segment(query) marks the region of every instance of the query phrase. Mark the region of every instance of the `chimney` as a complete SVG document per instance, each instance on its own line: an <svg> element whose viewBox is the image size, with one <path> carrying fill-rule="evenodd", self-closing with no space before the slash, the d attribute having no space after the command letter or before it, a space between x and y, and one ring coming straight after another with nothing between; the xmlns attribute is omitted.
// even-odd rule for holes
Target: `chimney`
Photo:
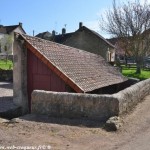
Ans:
<svg viewBox="0 0 150 150"><path fill-rule="evenodd" d="M62 28L62 35L66 34L66 29L64 28Z"/></svg>
<svg viewBox="0 0 150 150"><path fill-rule="evenodd" d="M35 33L33 29L33 35L34 37L34 33Z"/></svg>
<svg viewBox="0 0 150 150"><path fill-rule="evenodd" d="M81 22L79 22L79 30L83 25L83 23Z"/></svg>
<svg viewBox="0 0 150 150"><path fill-rule="evenodd" d="M19 26L22 27L22 23L20 22L19 21Z"/></svg>
<svg viewBox="0 0 150 150"><path fill-rule="evenodd" d="M55 36L55 30L52 31L52 36Z"/></svg>

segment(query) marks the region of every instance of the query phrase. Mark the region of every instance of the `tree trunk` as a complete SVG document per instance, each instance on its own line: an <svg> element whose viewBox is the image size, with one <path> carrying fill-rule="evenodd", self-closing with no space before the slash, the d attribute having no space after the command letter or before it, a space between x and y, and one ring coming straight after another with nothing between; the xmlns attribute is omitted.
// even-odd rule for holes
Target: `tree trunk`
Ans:
<svg viewBox="0 0 150 150"><path fill-rule="evenodd" d="M141 66L137 64L136 73L137 74L141 74Z"/></svg>
<svg viewBox="0 0 150 150"><path fill-rule="evenodd" d="M127 56L125 54L125 65L127 68Z"/></svg>
<svg viewBox="0 0 150 150"><path fill-rule="evenodd" d="M8 54L6 54L6 65L8 61Z"/></svg>
<svg viewBox="0 0 150 150"><path fill-rule="evenodd" d="M141 65L142 61L141 57L138 56L136 59L136 63L137 67L136 70L136 74L141 74Z"/></svg>

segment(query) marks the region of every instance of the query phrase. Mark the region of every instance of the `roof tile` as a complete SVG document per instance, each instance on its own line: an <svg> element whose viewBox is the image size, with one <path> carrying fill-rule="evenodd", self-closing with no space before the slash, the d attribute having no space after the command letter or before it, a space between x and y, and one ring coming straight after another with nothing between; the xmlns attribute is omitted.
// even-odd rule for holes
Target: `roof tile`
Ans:
<svg viewBox="0 0 150 150"><path fill-rule="evenodd" d="M99 55L94 54L78 49L60 44L30 36L26 35L22 35L23 38L30 44L39 52L51 63L55 65L57 69L58 69L66 76L68 77L63 80L71 79L70 80L72 86L75 84L79 87L85 92L89 92L100 88L114 84L120 83L126 80L126 78L116 69L110 65Z"/></svg>

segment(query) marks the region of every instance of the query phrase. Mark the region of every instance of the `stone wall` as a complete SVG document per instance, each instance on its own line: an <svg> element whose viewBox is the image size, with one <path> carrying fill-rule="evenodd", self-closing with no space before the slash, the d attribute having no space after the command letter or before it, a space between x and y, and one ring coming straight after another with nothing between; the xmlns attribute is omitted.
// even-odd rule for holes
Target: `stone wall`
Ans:
<svg viewBox="0 0 150 150"><path fill-rule="evenodd" d="M34 90L32 94L32 106L31 113L41 114L45 114L50 116L57 117L77 118L85 117L89 119L96 120L104 120L110 117L118 114L118 102L116 99L109 95L100 95L82 94L64 93L60 93L47 91Z"/></svg>
<svg viewBox="0 0 150 150"><path fill-rule="evenodd" d="M23 41L18 39L16 34L16 36L14 38L13 53L14 54L13 57L14 62L13 65L13 102L18 106L22 107L22 113L24 114L29 112L28 105L27 85L27 50L23 45Z"/></svg>
<svg viewBox="0 0 150 150"><path fill-rule="evenodd" d="M142 81L137 83L137 84L132 85L132 86L121 91L116 94L113 94L113 96L117 98L119 102L119 114L123 114L121 113L128 111L133 108L133 106L137 104L139 102L146 96L150 94L150 79L149 79Z"/></svg>
<svg viewBox="0 0 150 150"><path fill-rule="evenodd" d="M105 120L109 118L110 117L121 114L129 110L140 101L147 95L150 94L150 79L149 79L142 81L126 89L121 91L116 94L110 95L104 95L86 94L64 93L53 92L47 91L43 91L37 90L33 91L32 96L32 108L31 112L33 113L40 114L44 114L55 117L79 118L84 117L94 120Z"/></svg>

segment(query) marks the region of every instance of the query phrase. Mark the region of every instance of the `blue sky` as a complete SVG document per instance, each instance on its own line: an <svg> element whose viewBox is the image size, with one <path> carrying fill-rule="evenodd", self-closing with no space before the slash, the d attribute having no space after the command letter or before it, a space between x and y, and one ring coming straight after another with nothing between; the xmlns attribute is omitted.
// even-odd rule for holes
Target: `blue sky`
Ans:
<svg viewBox="0 0 150 150"><path fill-rule="evenodd" d="M111 8L112 4L112 0L0 0L0 6L1 4L0 13L0 24L5 25L13 25L17 24L21 21L23 23L23 27L27 33L27 34L32 35L34 29L35 31L35 35L39 33L40 32L56 30L59 33L61 33L61 29L66 26L66 31L68 32L72 32L78 29L78 26L79 22L83 22L83 26L84 25L98 32L104 36L106 36L100 30L98 23L99 17L100 19L100 14L104 12L107 8ZM120 1L122 0L117 0Z"/></svg>

